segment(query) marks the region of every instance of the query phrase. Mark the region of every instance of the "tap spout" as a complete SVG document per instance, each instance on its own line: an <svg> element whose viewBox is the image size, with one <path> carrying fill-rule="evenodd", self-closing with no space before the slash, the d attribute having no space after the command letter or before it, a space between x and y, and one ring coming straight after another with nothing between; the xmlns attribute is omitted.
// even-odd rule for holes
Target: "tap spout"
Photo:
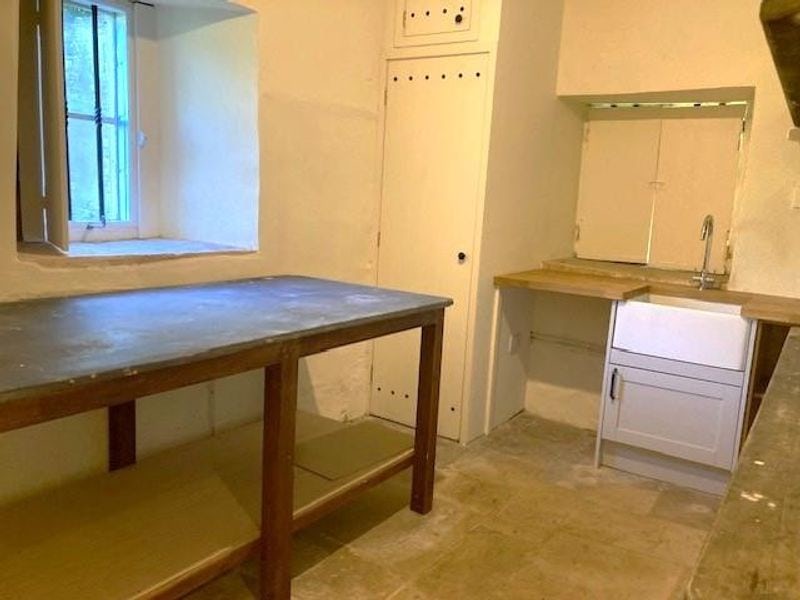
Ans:
<svg viewBox="0 0 800 600"><path fill-rule="evenodd" d="M708 214L704 219L701 231L701 241L707 241L713 236L714 228L714 219L713 215Z"/></svg>
<svg viewBox="0 0 800 600"><path fill-rule="evenodd" d="M713 242L714 226L714 219L713 215L709 214L704 219L701 230L701 241L705 241L705 247L703 265L700 274L692 279L698 282L701 290L703 290L714 285L716 279L709 272L709 266Z"/></svg>

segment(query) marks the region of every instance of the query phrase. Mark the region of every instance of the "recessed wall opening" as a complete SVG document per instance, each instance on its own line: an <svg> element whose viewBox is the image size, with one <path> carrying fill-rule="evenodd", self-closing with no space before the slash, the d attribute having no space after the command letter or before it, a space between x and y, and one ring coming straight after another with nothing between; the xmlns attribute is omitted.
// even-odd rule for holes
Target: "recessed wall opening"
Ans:
<svg viewBox="0 0 800 600"><path fill-rule="evenodd" d="M52 0L21 3L18 182L18 239L26 250L32 245L75 256L186 254L257 249L259 181L257 13L223 0L192 3L158 0L153 5L116 0Z"/></svg>
<svg viewBox="0 0 800 600"><path fill-rule="evenodd" d="M637 265L680 272L679 277L691 277L694 272L713 272L723 280L728 276L734 249L733 217L746 155L747 125L752 118L752 90L720 89L637 94L622 94L617 97L595 97L573 98L586 113L575 234L575 255L580 259L616 264ZM717 231L713 237L700 234L706 223ZM708 237L708 246L704 255L704 241Z"/></svg>

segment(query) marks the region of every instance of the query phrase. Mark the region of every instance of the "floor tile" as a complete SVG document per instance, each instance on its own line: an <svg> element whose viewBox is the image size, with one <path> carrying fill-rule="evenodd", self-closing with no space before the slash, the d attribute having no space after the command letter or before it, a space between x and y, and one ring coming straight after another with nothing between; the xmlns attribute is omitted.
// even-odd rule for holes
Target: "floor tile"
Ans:
<svg viewBox="0 0 800 600"><path fill-rule="evenodd" d="M301 600L325 600L340 599L344 600L388 598L406 583L386 566L361 558L346 548L342 548L320 564L293 580L292 597Z"/></svg>
<svg viewBox="0 0 800 600"><path fill-rule="evenodd" d="M721 501L721 497L692 490L670 486L660 492L651 512L653 516L666 520L702 529L710 529L713 523Z"/></svg>
<svg viewBox="0 0 800 600"><path fill-rule="evenodd" d="M479 527L467 533L458 547L446 553L417 579L415 585L422 592L433 598L495 598L506 597L499 593L508 583L512 577L535 559L538 549L536 544L483 527Z"/></svg>
<svg viewBox="0 0 800 600"><path fill-rule="evenodd" d="M669 599L684 572L657 558L605 545L571 533L562 532L557 534L539 548L529 564L519 571L505 584L503 592L495 597L502 598L572 600L579 598L591 598L597 600L636 600Z"/></svg>

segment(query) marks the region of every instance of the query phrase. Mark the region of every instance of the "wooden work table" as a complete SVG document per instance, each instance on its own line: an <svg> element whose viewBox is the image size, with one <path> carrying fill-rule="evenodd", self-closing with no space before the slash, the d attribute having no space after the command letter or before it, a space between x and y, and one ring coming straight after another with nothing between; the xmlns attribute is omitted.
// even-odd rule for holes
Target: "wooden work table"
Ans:
<svg viewBox="0 0 800 600"><path fill-rule="evenodd" d="M0 304L0 433L100 408L109 410L109 481L92 484L106 503L122 503L122 511L144 511L144 522L164 523L169 535L161 543L174 544L180 557L183 537L196 541L205 528L219 525L218 514L228 515L224 526L208 534L217 542L176 567L175 573L141 585L130 598L177 598L260 552L262 598L289 599L292 530L307 525L361 491L410 466L414 468L410 508L424 515L432 509L435 451L444 312L451 302L447 299L299 277L279 277L225 283ZM422 328L416 434L412 450L305 507L298 507L293 491L298 359L334 348L416 328ZM265 419L255 446L261 453L260 494L260 535L252 536L252 523L233 503L225 510L226 497L213 476L192 478L181 487L180 470L151 465L140 469L136 464L136 398L256 369L265 368ZM92 509L81 504L78 492L68 492L59 519L86 520ZM61 555L87 550L79 539L60 538ZM123 572L131 555L120 552L109 562ZM18 547L27 548L25 527L13 532ZM208 506L207 522L196 522L185 516L199 513ZM47 564L37 565L39 577L48 578ZM108 521L108 534L125 526ZM39 538L48 527L40 527L30 535ZM176 481L158 480L173 473ZM137 498L121 492L132 489ZM147 557L146 548L137 555Z"/></svg>

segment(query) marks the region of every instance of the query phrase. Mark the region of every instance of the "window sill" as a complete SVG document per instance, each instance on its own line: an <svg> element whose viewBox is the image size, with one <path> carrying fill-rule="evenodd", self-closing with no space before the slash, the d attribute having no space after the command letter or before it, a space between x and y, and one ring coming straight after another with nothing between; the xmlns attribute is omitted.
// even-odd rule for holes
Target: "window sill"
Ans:
<svg viewBox="0 0 800 600"><path fill-rule="evenodd" d="M204 242L158 238L147 239L85 243L71 243L69 253L64 253L48 243L23 243L18 245L18 257L24 261L55 266L93 264L133 264L205 256L254 254L256 250Z"/></svg>

